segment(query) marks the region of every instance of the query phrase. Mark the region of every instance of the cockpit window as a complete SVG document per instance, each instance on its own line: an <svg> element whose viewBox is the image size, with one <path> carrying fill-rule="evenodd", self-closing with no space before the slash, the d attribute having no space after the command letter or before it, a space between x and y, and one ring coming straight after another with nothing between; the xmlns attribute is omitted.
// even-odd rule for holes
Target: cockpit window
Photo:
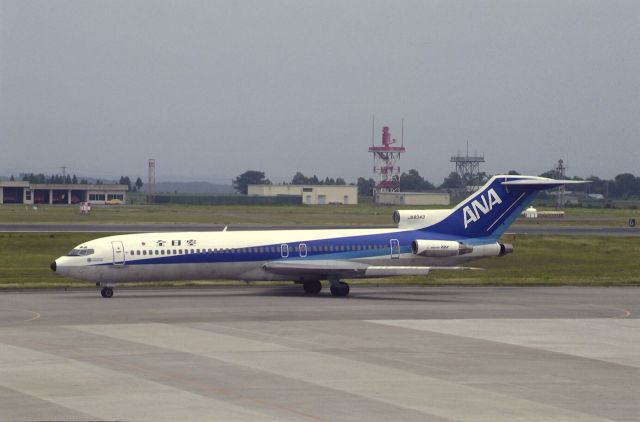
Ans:
<svg viewBox="0 0 640 422"><path fill-rule="evenodd" d="M91 255L95 252L94 249L84 248L75 248L66 255L69 256L86 256Z"/></svg>

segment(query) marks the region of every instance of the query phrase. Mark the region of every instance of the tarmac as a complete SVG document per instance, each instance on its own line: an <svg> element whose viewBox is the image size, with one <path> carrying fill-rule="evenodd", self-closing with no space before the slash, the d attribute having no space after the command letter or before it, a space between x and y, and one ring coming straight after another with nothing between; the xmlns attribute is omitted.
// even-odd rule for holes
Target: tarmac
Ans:
<svg viewBox="0 0 640 422"><path fill-rule="evenodd" d="M305 295L299 286L269 287L249 286L196 289L117 289L113 299L102 299L97 290L0 292L0 421L486 421L640 421L640 289L631 287L538 287L534 288L482 287L354 286L348 298L334 298L325 290L317 297Z"/></svg>

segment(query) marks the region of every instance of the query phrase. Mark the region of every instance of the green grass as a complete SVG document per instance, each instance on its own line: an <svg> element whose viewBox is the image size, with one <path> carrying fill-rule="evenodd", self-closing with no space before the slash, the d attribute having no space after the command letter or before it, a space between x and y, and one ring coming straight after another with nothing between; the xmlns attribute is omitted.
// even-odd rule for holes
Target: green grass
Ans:
<svg viewBox="0 0 640 422"><path fill-rule="evenodd" d="M164 205L94 206L91 215L80 216L77 206L40 206L36 209L23 205L0 205L0 222L17 224L42 223L87 224L208 224L233 225L392 225L392 212L399 207L364 204L348 206L335 205L319 206L235 206L175 205ZM518 219L517 225L543 224L554 225L627 227L629 218L636 218L640 224L640 210L566 208L566 217L559 219L540 219L533 221Z"/></svg>
<svg viewBox="0 0 640 422"><path fill-rule="evenodd" d="M32 207L21 205L0 205L0 222L17 224L32 223L99 224L134 224L141 223L152 224L156 223L205 224L288 225L344 225L393 224L392 219L393 207L380 207L372 205L345 206L337 205L315 206L252 206L230 205L215 206L193 205L137 205L93 207L91 215L80 215L78 207L58 206L39 206L36 211Z"/></svg>
<svg viewBox="0 0 640 422"><path fill-rule="evenodd" d="M637 238L593 236L562 236L518 235L504 240L514 244L515 252L503 258L491 258L475 261L471 265L487 269L483 271L450 272L444 271L434 272L428 277L405 277L389 279L359 280L353 283L389 283L433 285L437 284L466 285L634 285L640 284L640 243ZM65 279L50 271L49 266L53 259L68 252L75 245L104 235L87 233L36 234L32 233L10 234L0 234L0 288L72 287L92 285ZM220 281L196 281L174 283L155 283L155 285L193 285L214 284L222 282L226 284L243 284L238 282Z"/></svg>

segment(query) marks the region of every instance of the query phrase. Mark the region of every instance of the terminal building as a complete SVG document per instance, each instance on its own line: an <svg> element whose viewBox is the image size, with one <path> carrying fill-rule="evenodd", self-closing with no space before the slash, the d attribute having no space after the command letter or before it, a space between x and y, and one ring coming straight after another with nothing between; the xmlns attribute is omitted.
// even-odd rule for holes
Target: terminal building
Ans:
<svg viewBox="0 0 640 422"><path fill-rule="evenodd" d="M27 181L0 181L0 204L79 204L83 202L87 202L98 205L112 203L121 203L126 202L127 185L103 184L34 184Z"/></svg>
<svg viewBox="0 0 640 422"><path fill-rule="evenodd" d="M358 197L357 186L351 185L278 185L258 184L258 185L248 185L248 196L296 196L301 197L302 204L315 205L338 204L349 205L354 205L358 203Z"/></svg>

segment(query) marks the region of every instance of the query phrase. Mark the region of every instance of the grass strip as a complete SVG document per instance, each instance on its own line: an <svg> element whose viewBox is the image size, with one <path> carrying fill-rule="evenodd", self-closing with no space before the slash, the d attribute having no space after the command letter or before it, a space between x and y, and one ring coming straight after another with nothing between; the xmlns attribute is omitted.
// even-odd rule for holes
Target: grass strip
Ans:
<svg viewBox="0 0 640 422"><path fill-rule="evenodd" d="M474 261L471 265L486 269L482 271L453 272L443 271L432 272L428 277L401 277L350 281L354 284L473 285L506 285L519 286L542 285L584 285L603 286L640 285L640 243L637 238L621 237L589 236L509 235L504 240L514 244L515 252L503 258L490 258ZM105 235L88 233L58 233L52 234L30 233L0 233L0 289L25 288L51 288L88 287L92 284L63 278L50 270L49 265L55 258L66 253L78 244ZM216 284L241 285L243 282L223 280L205 281L195 280L163 283L136 283L131 286L151 285L156 286L198 286ZM259 283L271 285L279 285L284 283Z"/></svg>

